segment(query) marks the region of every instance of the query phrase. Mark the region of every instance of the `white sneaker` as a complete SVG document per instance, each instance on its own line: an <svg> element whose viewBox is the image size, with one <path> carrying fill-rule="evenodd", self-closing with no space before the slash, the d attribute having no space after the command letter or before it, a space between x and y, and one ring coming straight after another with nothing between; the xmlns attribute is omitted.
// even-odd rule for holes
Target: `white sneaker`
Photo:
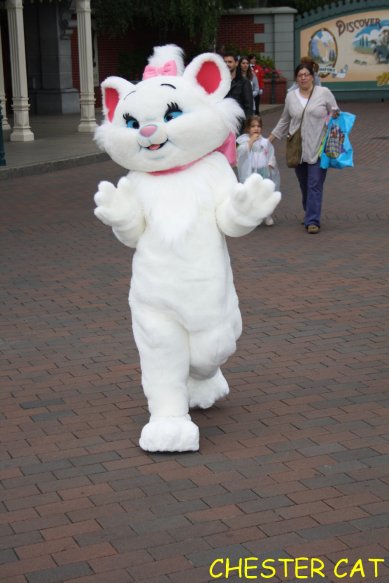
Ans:
<svg viewBox="0 0 389 583"><path fill-rule="evenodd" d="M272 217L273 216L270 216L266 218L265 221L264 220L266 226L272 226L274 225L274 221Z"/></svg>

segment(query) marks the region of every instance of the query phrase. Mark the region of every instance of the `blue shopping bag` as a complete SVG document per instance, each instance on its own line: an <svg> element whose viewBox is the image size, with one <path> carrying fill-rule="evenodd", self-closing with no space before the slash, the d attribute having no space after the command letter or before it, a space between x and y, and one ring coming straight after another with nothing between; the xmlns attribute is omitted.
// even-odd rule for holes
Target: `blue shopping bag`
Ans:
<svg viewBox="0 0 389 583"><path fill-rule="evenodd" d="M322 148L320 165L322 169L333 168L338 168L353 167L353 149L349 137L349 135L356 119L356 115L342 111L336 119L331 118L328 125L326 134Z"/></svg>

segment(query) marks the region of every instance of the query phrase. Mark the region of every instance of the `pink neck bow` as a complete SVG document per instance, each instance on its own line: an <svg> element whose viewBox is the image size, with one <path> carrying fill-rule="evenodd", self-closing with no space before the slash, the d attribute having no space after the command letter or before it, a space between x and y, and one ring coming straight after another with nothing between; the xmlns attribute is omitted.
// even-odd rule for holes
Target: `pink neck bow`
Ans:
<svg viewBox="0 0 389 583"><path fill-rule="evenodd" d="M143 76L143 80L153 77L158 76L177 76L177 68L176 64L174 60L170 60L165 63L162 67L158 67L150 65L147 65L144 70Z"/></svg>

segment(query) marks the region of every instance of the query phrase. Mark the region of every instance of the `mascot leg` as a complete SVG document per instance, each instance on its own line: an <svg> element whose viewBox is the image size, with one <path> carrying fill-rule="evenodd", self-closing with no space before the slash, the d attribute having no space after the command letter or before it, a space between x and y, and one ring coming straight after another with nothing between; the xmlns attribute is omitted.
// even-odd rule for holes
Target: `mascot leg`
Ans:
<svg viewBox="0 0 389 583"><path fill-rule="evenodd" d="M207 378L202 378L198 370L199 369L191 369L191 374L188 380L189 401L189 405L191 408L198 407L204 409L212 407L216 401L226 396L229 392L229 386L219 367L218 367L213 375Z"/></svg>
<svg viewBox="0 0 389 583"><path fill-rule="evenodd" d="M189 407L210 408L217 400L226 396L229 392L229 386L220 369L220 365L224 363L230 355L236 351L236 340L240 335L242 326L240 313L238 310L230 321L225 321L214 329L191 334L189 339L190 345L190 375L188 381Z"/></svg>
<svg viewBox="0 0 389 583"><path fill-rule="evenodd" d="M141 448L146 451L155 452L197 451L199 447L199 429L191 420L189 414L187 384L189 368L189 351L188 334L179 324L154 311L142 309L133 311L133 328L135 340L139 351L142 371L142 383L151 416L149 422L143 428L139 443Z"/></svg>

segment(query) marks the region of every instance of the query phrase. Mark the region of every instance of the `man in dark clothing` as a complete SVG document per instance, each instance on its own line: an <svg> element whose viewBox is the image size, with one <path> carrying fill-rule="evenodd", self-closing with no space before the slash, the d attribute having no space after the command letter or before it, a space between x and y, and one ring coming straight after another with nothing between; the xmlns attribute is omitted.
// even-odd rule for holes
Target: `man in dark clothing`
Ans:
<svg viewBox="0 0 389 583"><path fill-rule="evenodd" d="M235 99L243 109L246 119L252 115L253 115L253 97L252 86L250 80L242 76L238 66L238 60L236 56L231 54L224 54L224 60L231 74L231 87L226 97L230 97Z"/></svg>

